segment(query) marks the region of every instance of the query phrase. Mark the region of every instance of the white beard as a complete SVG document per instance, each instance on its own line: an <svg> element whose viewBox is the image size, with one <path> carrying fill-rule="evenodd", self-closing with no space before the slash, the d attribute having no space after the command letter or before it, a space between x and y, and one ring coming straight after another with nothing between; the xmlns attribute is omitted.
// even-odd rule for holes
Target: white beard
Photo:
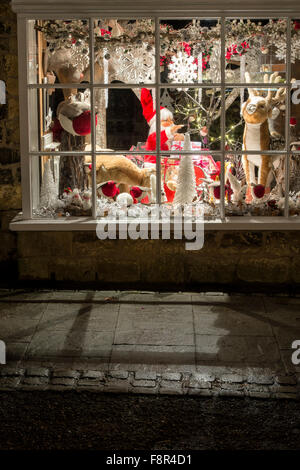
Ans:
<svg viewBox="0 0 300 470"><path fill-rule="evenodd" d="M147 135L151 135L154 132L156 132L156 122L153 122L150 127L149 130L149 134ZM161 131L165 130L165 129L162 125L161 127Z"/></svg>

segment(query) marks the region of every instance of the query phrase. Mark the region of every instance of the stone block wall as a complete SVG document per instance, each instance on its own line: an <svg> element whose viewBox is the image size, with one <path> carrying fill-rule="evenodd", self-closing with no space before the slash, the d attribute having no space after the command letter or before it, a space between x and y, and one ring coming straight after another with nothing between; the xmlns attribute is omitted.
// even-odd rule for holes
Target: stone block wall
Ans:
<svg viewBox="0 0 300 470"><path fill-rule="evenodd" d="M0 80L3 80L6 86L6 104L0 104L0 271L1 273L0 278L9 279L15 279L17 275L17 238L16 234L9 231L9 222L21 209L21 198L19 136L19 115L18 92L18 71L17 48L17 29L16 16L11 10L8 0L1 0L0 5Z"/></svg>
<svg viewBox="0 0 300 470"><path fill-rule="evenodd" d="M203 249L199 251L187 251L183 240L99 240L94 232L24 232L18 234L18 267L20 279L30 281L38 281L48 284L52 283L70 285L89 285L100 288L116 288L121 287L135 289L173 289L177 290L207 288L254 290L262 288L273 292L282 288L296 289L300 284L300 238L298 232L235 232L220 231L205 233L205 241Z"/></svg>
<svg viewBox="0 0 300 470"><path fill-rule="evenodd" d="M277 290L281 288L296 288L300 286L300 232L206 232L204 248L200 252L186 251L183 241L177 240L112 240L100 241L93 232L25 232L14 233L9 230L9 222L21 209L19 134L18 88L16 16L10 11L9 0L0 0L0 80L4 81L7 89L6 104L0 106L0 282L13 287L17 285L17 281L28 283L34 288L40 285L63 286L93 286L97 288L115 288L123 286L135 289L144 288L174 289L178 290L207 288L235 289L239 288Z"/></svg>

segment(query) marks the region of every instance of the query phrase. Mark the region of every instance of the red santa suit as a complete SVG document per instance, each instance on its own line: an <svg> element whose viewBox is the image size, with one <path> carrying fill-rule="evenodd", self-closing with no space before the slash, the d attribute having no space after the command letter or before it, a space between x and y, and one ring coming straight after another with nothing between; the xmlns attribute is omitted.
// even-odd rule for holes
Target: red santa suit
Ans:
<svg viewBox="0 0 300 470"><path fill-rule="evenodd" d="M153 108L153 99L149 89L142 88L141 93L141 102L143 109L143 114L148 123L150 127L149 134L146 143L146 150L156 150L156 112ZM161 150L166 151L170 150L171 144L173 137L170 126L166 127L161 126L160 139L160 146ZM161 106L160 109L160 118L162 122L168 119L173 119L173 114L167 109ZM156 157L153 155L147 155L143 158L145 163L149 163L156 164Z"/></svg>

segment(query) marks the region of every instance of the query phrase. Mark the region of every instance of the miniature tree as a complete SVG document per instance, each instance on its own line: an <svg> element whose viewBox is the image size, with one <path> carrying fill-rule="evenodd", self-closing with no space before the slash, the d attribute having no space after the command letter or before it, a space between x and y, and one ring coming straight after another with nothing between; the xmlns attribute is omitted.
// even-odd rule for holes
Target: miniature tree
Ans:
<svg viewBox="0 0 300 470"><path fill-rule="evenodd" d="M194 199L197 194L196 191L196 185L195 174L192 155L184 155L181 160L179 167L178 177L177 182L177 188L174 199L174 203L185 204L191 203ZM187 151L191 150L190 136L187 132L185 135L183 150Z"/></svg>

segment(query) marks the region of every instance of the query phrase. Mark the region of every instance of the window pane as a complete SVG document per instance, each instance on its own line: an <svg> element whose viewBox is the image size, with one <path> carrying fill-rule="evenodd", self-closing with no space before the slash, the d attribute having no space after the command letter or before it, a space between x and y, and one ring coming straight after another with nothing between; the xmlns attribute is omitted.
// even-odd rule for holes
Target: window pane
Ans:
<svg viewBox="0 0 300 470"><path fill-rule="evenodd" d="M28 23L28 48L29 52L28 73L28 79L30 84L39 83L78 83L89 80L89 24L88 20L74 20L70 21L66 20L30 20Z"/></svg>
<svg viewBox="0 0 300 470"><path fill-rule="evenodd" d="M220 22L216 19L182 19L170 20L166 19L161 21L160 29L161 43L160 59L161 69L161 81L164 83L197 83L208 82L217 83L221 81L220 66L220 52L221 48L220 35Z"/></svg>
<svg viewBox="0 0 300 470"><path fill-rule="evenodd" d="M59 156L50 157L48 156L32 157L31 162L31 181L32 187L33 217L55 218L73 216L91 216L91 204L92 192L89 184L87 172L85 172L84 157L78 156L63 157Z"/></svg>
<svg viewBox="0 0 300 470"><path fill-rule="evenodd" d="M142 84L153 83L155 80L155 38L154 34L155 24L153 20L149 19L123 20L125 19L103 19L95 20L94 30L95 44L95 83L110 83L114 81L133 84Z"/></svg>
<svg viewBox="0 0 300 470"><path fill-rule="evenodd" d="M228 83L245 83L245 72L251 73L251 81L262 83L265 81L265 77L270 77L274 72L278 73L283 82L286 78L286 19L226 19L225 42L225 76Z"/></svg>
<svg viewBox="0 0 300 470"><path fill-rule="evenodd" d="M239 151L244 144L245 150L284 150L286 146L285 129L286 89L283 87L278 88L274 87L266 88L258 86L257 88L226 88L226 141L227 149Z"/></svg>
<svg viewBox="0 0 300 470"><path fill-rule="evenodd" d="M300 153L291 155L290 160L290 169L289 192L290 196L289 203L290 216L300 216ZM298 152L300 152L300 141L299 143Z"/></svg>
<svg viewBox="0 0 300 470"><path fill-rule="evenodd" d="M172 208L180 204L194 204L195 208L197 207L206 220L212 220L220 218L220 202L221 198L220 189L220 155L200 154L199 149L196 155L181 155L179 152L177 156L161 157L162 196L161 195L162 203L168 205Z"/></svg>
<svg viewBox="0 0 300 470"><path fill-rule="evenodd" d="M96 136L97 150L108 149L119 151L123 153L140 149L143 150L143 144L146 141L149 127L147 120L153 119L154 113L153 107L152 90L144 88L142 102L141 101L141 89L136 88L132 89L111 88L107 90L95 88L95 106L98 112L97 117Z"/></svg>
<svg viewBox="0 0 300 470"><path fill-rule="evenodd" d="M170 150L176 153L178 146L178 142L182 141L184 132L189 132L191 135L191 140L198 143L198 146L205 150L219 150L221 146L221 132L220 128L221 116L221 88L166 88L161 91L161 105L165 108L161 113L161 150L164 151ZM164 119L167 110L172 119Z"/></svg>
<svg viewBox="0 0 300 470"><path fill-rule="evenodd" d="M90 91L85 88L69 90L68 97L64 97L63 89L56 88L51 89L33 89L29 90L29 109L30 119L29 124L30 146L30 151L84 151L87 144L90 144L91 130L91 120Z"/></svg>
<svg viewBox="0 0 300 470"><path fill-rule="evenodd" d="M249 155L227 154L225 160L225 212L227 216L243 215L248 216L278 216L284 214L285 167L285 157L281 155L276 156L259 154L253 155Z"/></svg>

